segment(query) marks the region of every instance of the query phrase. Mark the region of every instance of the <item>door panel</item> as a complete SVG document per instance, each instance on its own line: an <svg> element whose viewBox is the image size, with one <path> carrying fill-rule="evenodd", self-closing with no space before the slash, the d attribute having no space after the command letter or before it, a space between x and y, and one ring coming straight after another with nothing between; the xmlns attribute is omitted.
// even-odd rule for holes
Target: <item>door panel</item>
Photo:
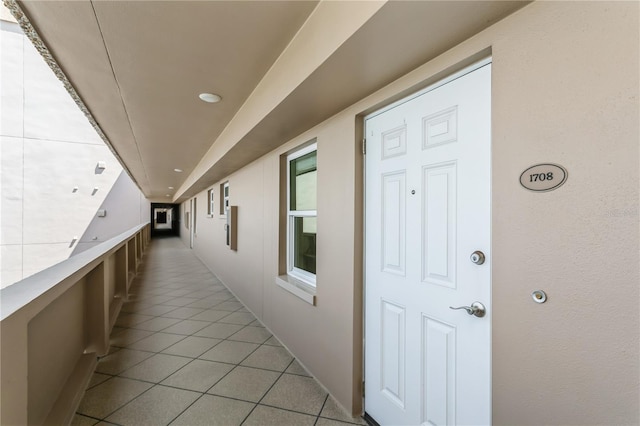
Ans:
<svg viewBox="0 0 640 426"><path fill-rule="evenodd" d="M456 391L455 387L456 353L456 330L454 326L423 316L423 325L422 329L424 334L422 339L424 359L423 382L426 388L423 394L424 399L423 403L422 423L437 425L455 424L455 399Z"/></svg>
<svg viewBox="0 0 640 426"><path fill-rule="evenodd" d="M396 404L400 407L404 407L405 403L405 386L404 379L406 374L405 355L405 339L406 331L405 308L383 300L382 305L381 349L382 358L381 367L381 385L382 391L388 399Z"/></svg>
<svg viewBox="0 0 640 426"><path fill-rule="evenodd" d="M423 183L422 187L424 204L422 245L423 261L423 281L442 285L452 288L456 287L455 275L456 265L456 203L457 194L456 187L456 163L427 167L423 168Z"/></svg>
<svg viewBox="0 0 640 426"><path fill-rule="evenodd" d="M490 339L491 335L490 232L490 63L365 120L367 143L366 167L365 270L366 277L365 312L365 408L368 414L382 425L421 424L442 425L490 423ZM480 318L449 307L470 306L475 300L486 306L486 315ZM487 258L483 266L472 263L468 257L476 250L482 250Z"/></svg>
<svg viewBox="0 0 640 426"><path fill-rule="evenodd" d="M390 130L382 134L382 139L383 159L389 158L405 154L406 152L406 125L402 125L395 129Z"/></svg>
<svg viewBox="0 0 640 426"><path fill-rule="evenodd" d="M423 118L423 149L431 148L443 144L457 141L457 117L458 111L457 106L454 106Z"/></svg>
<svg viewBox="0 0 640 426"><path fill-rule="evenodd" d="M383 215L382 224L382 233L383 239L382 243L383 269L386 272L403 275L405 271L405 237L406 233L405 224L405 208L406 202L405 173L403 171L394 173L383 175L382 189L383 193L381 210Z"/></svg>

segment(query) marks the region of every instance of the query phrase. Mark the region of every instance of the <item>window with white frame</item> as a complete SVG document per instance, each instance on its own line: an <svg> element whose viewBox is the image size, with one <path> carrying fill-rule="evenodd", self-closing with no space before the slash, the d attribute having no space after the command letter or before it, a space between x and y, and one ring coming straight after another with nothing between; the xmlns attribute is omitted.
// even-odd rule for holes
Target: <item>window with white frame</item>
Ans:
<svg viewBox="0 0 640 426"><path fill-rule="evenodd" d="M287 273L315 287L316 280L316 245L317 223L317 144L314 143L289 155L287 159L287 210Z"/></svg>
<svg viewBox="0 0 640 426"><path fill-rule="evenodd" d="M208 205L207 212L208 216L213 216L214 212L214 193L213 189L209 189L208 192Z"/></svg>
<svg viewBox="0 0 640 426"><path fill-rule="evenodd" d="M229 209L229 194L230 190L229 187L229 181L220 184L220 209L219 213L226 216Z"/></svg>

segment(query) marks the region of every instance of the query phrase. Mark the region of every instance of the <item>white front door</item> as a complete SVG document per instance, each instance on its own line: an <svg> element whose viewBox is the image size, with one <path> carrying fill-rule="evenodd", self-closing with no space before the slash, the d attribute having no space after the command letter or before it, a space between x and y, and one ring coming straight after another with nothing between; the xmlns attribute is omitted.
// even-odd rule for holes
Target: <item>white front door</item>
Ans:
<svg viewBox="0 0 640 426"><path fill-rule="evenodd" d="M365 264L366 284L365 307L365 412L382 425L448 425L463 424L486 425L491 423L491 224L490 215L491 67L489 63L366 119L366 251ZM471 306L475 301L485 306L486 314L481 318L449 307ZM486 256L483 264L474 263L470 257L477 250Z"/></svg>

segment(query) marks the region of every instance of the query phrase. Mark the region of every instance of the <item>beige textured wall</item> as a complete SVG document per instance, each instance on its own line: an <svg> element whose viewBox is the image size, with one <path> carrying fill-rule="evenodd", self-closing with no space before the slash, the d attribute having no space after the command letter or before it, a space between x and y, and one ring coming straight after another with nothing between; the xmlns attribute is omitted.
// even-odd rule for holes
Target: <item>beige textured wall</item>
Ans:
<svg viewBox="0 0 640 426"><path fill-rule="evenodd" d="M639 263L638 228L639 64L638 3L584 3L576 4L534 5L505 24L503 32L494 42L493 136L494 306L494 417L496 423L545 424L637 424L639 399L638 340ZM515 177L529 165L543 161L557 162L567 168L570 176L564 187L552 192L538 194L520 190ZM543 305L533 304L527 295L539 288L549 293L549 302Z"/></svg>
<svg viewBox="0 0 640 426"><path fill-rule="evenodd" d="M360 211L355 201L361 194L357 153L359 125L358 116L425 85L482 51L492 50L493 88L493 416L495 424L638 424L639 419L639 248L638 175L639 163L638 2L537 2L525 8L298 137L229 177L232 205L239 205L239 249L234 253L224 246L222 218L206 218L206 191L198 195L198 230L195 253L241 298L345 407L360 409L361 353ZM315 308L276 286L278 242L279 155L314 137L318 142L318 304ZM570 178L562 188L548 193L531 193L520 187L518 177L526 167L540 162L556 162L568 168ZM538 288L548 292L549 302L535 305L529 294Z"/></svg>
<svg viewBox="0 0 640 426"><path fill-rule="evenodd" d="M31 320L28 325L28 335L29 353L27 362L29 370L28 381L28 388L29 424L37 425L43 424L55 402L51 396L60 394L66 382L71 375L85 347L84 336L84 315L85 279L77 283ZM54 329L49 325L56 323L62 325Z"/></svg>
<svg viewBox="0 0 640 426"><path fill-rule="evenodd" d="M217 214L210 218L206 217L206 191L198 195L198 226L195 247L196 253L216 274L278 337L318 378L346 406L351 406L353 388L358 386L353 375L354 349L357 353L361 350L353 338L360 333L354 327L354 248L355 148L345 152L345 147L353 147L354 118L344 115L299 137L229 177L231 205L238 205L238 252L231 251L224 243L224 219ZM315 137L318 142L318 213L318 230L317 301L316 306L312 306L277 286L274 279L278 274L278 243L279 158L281 154ZM182 238L188 245L188 232L182 232ZM219 190L219 181L213 187L217 195Z"/></svg>

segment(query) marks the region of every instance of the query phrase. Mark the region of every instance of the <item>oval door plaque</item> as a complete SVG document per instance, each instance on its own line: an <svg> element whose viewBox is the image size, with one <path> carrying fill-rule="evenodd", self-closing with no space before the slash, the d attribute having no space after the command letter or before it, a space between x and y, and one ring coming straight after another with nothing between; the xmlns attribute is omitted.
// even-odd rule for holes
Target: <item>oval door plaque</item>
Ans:
<svg viewBox="0 0 640 426"><path fill-rule="evenodd" d="M545 163L543 164L538 164L530 167L523 172L520 177L520 182L522 186L531 191L540 192L550 191L556 189L565 183L568 176L566 169L556 164Z"/></svg>

